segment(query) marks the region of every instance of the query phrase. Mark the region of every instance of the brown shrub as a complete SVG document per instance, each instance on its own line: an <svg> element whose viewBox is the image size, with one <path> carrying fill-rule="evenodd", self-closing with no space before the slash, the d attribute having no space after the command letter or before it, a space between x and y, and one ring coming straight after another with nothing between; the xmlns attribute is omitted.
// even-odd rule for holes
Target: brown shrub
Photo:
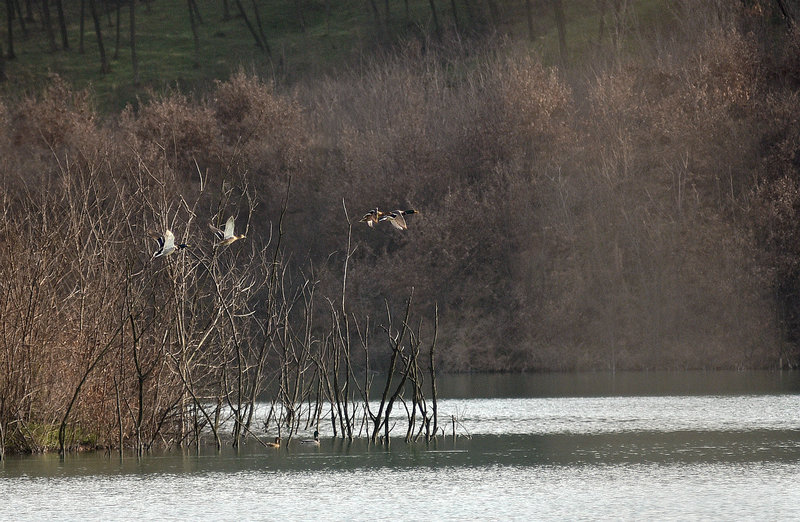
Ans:
<svg viewBox="0 0 800 522"><path fill-rule="evenodd" d="M153 172L159 170L154 166L165 165L176 171L186 173L187 178L197 171L195 161L202 167L209 165L217 165L222 152L219 137L220 132L212 110L192 101L181 93L170 93L155 97L135 111L132 106L127 106L120 116L120 126L123 136L122 144L130 151L134 151L137 160L153 166Z"/></svg>
<svg viewBox="0 0 800 522"><path fill-rule="evenodd" d="M293 171L297 169L302 157L302 152L308 140L306 128L301 108L294 98L277 94L273 86L264 82L258 78L240 71L224 82L217 82L213 97L212 107L227 146L236 150L241 149L247 164L254 168L270 173Z"/></svg>

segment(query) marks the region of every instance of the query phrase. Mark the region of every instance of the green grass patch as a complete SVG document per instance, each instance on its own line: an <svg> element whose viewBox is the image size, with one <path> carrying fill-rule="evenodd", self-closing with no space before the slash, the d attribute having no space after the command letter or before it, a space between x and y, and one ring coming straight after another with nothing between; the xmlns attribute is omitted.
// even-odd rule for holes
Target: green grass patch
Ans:
<svg viewBox="0 0 800 522"><path fill-rule="evenodd" d="M198 26L199 48L195 48L186 2L175 0L151 0L148 4L136 3L136 49L139 65L140 85L134 86L129 34L128 4L122 6L118 39L115 10L102 14L101 29L111 72L101 74L100 55L92 20L87 11L84 23L83 52L80 51L80 17L76 4L67 6L69 50L51 51L35 10L37 20L27 22L28 36L23 35L18 24L14 24L14 48L16 59L6 61L7 81L0 86L0 92L8 97L38 91L52 73L60 75L76 87L93 89L100 110L115 111L151 90L157 92L166 88L200 89L215 79L224 79L241 67L282 83L291 83L353 64L376 48L407 38L434 38L435 30L429 2L425 0L409 0L407 12L404 2L391 2L387 21L384 2L376 1L381 21L378 25L369 3L362 0L343 0L331 2L329 11L324 0L276 0L259 2L263 30L270 48L270 54L260 51L232 0L229 18L225 20L222 1L216 0L196 0L203 20ZM452 36L457 20L463 34L474 34L479 28L487 33L486 24L495 22L499 32L524 41L530 37L524 0L500 2L500 12L493 14L480 2L470 2L471 10L457 1L455 14L450 0L439 0L435 3L442 34ZM599 44L600 12L596 0L564 1L567 41L571 62L578 62ZM559 63L558 34L551 2L534 1L532 50L541 53L545 63ZM665 5L655 0L641 0L633 5L640 18L656 24L665 13ZM606 9L606 40L610 37L611 6ZM251 21L256 24L251 2L242 2ZM57 45L61 43L54 7L52 15ZM4 19L0 33L8 52L6 25ZM298 3L304 6L301 13L297 9Z"/></svg>

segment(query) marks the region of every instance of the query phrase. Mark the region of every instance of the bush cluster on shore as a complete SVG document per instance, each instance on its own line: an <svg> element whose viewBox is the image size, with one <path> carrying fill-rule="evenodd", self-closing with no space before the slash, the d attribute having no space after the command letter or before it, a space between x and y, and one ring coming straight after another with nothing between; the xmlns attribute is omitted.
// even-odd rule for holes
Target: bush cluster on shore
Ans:
<svg viewBox="0 0 800 522"><path fill-rule="evenodd" d="M688 20L652 41L634 40L638 50L604 49L589 66L549 67L516 42L410 42L358 69L284 89L241 71L204 93L162 92L109 117L94 111L91 92L74 90L57 76L42 93L0 105L0 398L0 435L24 449L39 450L33 426L56 426L67 418L105 446L123 440L154 441L169 431L185 435L187 393L229 398L237 375L254 386L236 393L254 396L289 365L318 364L332 340L327 324L366 320L364 330L346 332L360 343L413 294L415 311L428 319L438 305L438 368L447 371L504 371L795 367L800 361L800 227L800 146L797 53L800 31L776 27L765 13L743 6ZM416 208L406 231L356 224L360 215L374 209ZM218 225L233 214L248 240L216 250L206 224ZM169 229L190 247L166 259L150 259L155 245L146 232ZM376 363L388 359L386 344L375 343L366 350ZM294 341L310 349L304 362L287 351ZM409 328L431 334L431 319ZM307 399L311 388L305 389L285 402ZM310 377L305 386L323 386Z"/></svg>

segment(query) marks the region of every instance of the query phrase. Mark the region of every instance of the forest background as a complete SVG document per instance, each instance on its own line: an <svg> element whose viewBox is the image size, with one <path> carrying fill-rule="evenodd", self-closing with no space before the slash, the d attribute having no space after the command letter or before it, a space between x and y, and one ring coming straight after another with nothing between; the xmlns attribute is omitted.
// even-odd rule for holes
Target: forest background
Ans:
<svg viewBox="0 0 800 522"><path fill-rule="evenodd" d="M505 371L788 368L800 365L800 99L800 34L795 23L800 7L784 0L638 0L222 1L7 0L2 22L0 129L0 430L33 445L33 425L51 426L62 418L103 419L106 435L117 428L157 433L189 394L212 397L256 396L269 382L313 368L319 376L355 343L360 353L354 372L390 361L402 312L413 310L407 342L436 339L435 364L442 371ZM402 233L383 223L371 230L357 219L375 207L418 209ZM166 258L150 259L157 245L146 233L169 228L190 247ZM207 224L220 225L231 214L247 239L215 248Z"/></svg>

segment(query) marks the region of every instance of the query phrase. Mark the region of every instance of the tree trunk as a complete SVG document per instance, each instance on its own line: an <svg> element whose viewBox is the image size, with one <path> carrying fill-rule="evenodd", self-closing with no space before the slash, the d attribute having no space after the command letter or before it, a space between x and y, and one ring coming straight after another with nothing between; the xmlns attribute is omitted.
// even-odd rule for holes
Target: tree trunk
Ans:
<svg viewBox="0 0 800 522"><path fill-rule="evenodd" d="M262 42L267 53L267 54L271 56L271 50L269 46L268 41L264 32L263 27L261 20L260 14L256 0L252 0L252 4L254 13L254 17L256 21L256 25Z"/></svg>
<svg viewBox="0 0 800 522"><path fill-rule="evenodd" d="M561 65L566 65L568 58L566 39L566 35L565 18L563 8L562 0L553 0L554 13L559 37L559 46Z"/></svg>
<svg viewBox="0 0 800 522"><path fill-rule="evenodd" d="M113 59L116 60L119 58L119 53L121 38L121 0L115 0L116 22L115 48Z"/></svg>
<svg viewBox="0 0 800 522"><path fill-rule="evenodd" d="M605 31L605 18L606 4L605 0L598 0L599 19L598 40L598 46L602 45L603 40Z"/></svg>
<svg viewBox="0 0 800 522"><path fill-rule="evenodd" d="M374 0L369 0L369 5L373 14L375 20L375 24L376 34L381 35L383 34L382 28L383 28L381 20L379 11L377 5Z"/></svg>
<svg viewBox="0 0 800 522"><path fill-rule="evenodd" d="M493 27L497 27L499 23L499 10L497 4L495 0L487 0L490 16L490 22Z"/></svg>
<svg viewBox="0 0 800 522"><path fill-rule="evenodd" d="M7 78L5 72L5 56L3 52L2 45L1 43L0 46L0 82L4 82Z"/></svg>
<svg viewBox="0 0 800 522"><path fill-rule="evenodd" d="M101 64L101 73L105 74L109 72L109 66L104 46L101 29L100 19L98 15L95 3L95 0L89 0L89 5L94 24L100 56Z"/></svg>
<svg viewBox="0 0 800 522"><path fill-rule="evenodd" d="M431 9L435 32L437 39L441 39L441 30L436 9L434 0L429 0L429 4Z"/></svg>
<svg viewBox="0 0 800 522"><path fill-rule="evenodd" d="M306 23L303 5L303 0L294 0L297 16L301 31L304 33L306 32Z"/></svg>
<svg viewBox="0 0 800 522"><path fill-rule="evenodd" d="M460 24L457 13L456 3L455 0L451 0L451 7L454 24L456 32L457 33L461 33L461 29Z"/></svg>
<svg viewBox="0 0 800 522"><path fill-rule="evenodd" d="M526 14L528 30L528 37L530 41L534 41L535 39L533 19L533 11L532 7L531 0L526 0L525 2Z"/></svg>
<svg viewBox="0 0 800 522"><path fill-rule="evenodd" d="M79 53L82 54L85 52L84 45L85 15L85 0L81 0L80 4L79 27Z"/></svg>
<svg viewBox="0 0 800 522"><path fill-rule="evenodd" d="M191 6L191 7L194 11L194 14L196 18L196 20L199 25L203 25L203 20L197 4L196 0L190 0Z"/></svg>
<svg viewBox="0 0 800 522"><path fill-rule="evenodd" d="M227 21L231 19L228 0L223 0L223 21Z"/></svg>
<svg viewBox="0 0 800 522"><path fill-rule="evenodd" d="M102 2L104 11L107 17L107 24L109 28L113 25L110 12L108 0L101 0Z"/></svg>
<svg viewBox="0 0 800 522"><path fill-rule="evenodd" d="M242 5L240 0L235 0L238 10L255 41L256 45L265 53L269 54L268 48L265 46L265 42L262 42L260 37L254 26L253 26Z"/></svg>
<svg viewBox="0 0 800 522"><path fill-rule="evenodd" d="M193 36L194 46L194 55L193 66L198 69L199 66L199 39L197 29L197 22L195 16L195 12L193 8L193 0L187 0L188 4L188 7L190 23Z"/></svg>
<svg viewBox="0 0 800 522"><path fill-rule="evenodd" d="M28 34L27 28L25 24L25 18L22 13L21 4L20 6L19 0L11 0L15 9L16 13L16 17L19 22L20 27L24 36L27 36Z"/></svg>
<svg viewBox="0 0 800 522"><path fill-rule="evenodd" d="M13 41L13 27L14 11L13 0L6 0L7 14L7 21L8 43L8 52L7 59L14 59L15 55ZM1 60L5 57L0 57ZM0 55L2 55L1 51Z"/></svg>
<svg viewBox="0 0 800 522"><path fill-rule="evenodd" d="M42 0L42 20L48 41L51 53L57 51L57 46L55 42L55 37L52 26L49 7L49 0Z"/></svg>
<svg viewBox="0 0 800 522"><path fill-rule="evenodd" d="M138 64L138 60L136 52L136 42L135 19L135 1L129 1L129 11L130 33L130 44L132 65L133 77L133 82L134 86L138 86L140 82L139 77Z"/></svg>
<svg viewBox="0 0 800 522"><path fill-rule="evenodd" d="M66 23L63 6L62 4L62 0L55 0L58 16L59 21L59 25L62 41L62 48L68 51L69 46Z"/></svg>
<svg viewBox="0 0 800 522"><path fill-rule="evenodd" d="M326 35L330 35L330 28L331 6L331 0L326 0L325 2L326 24Z"/></svg>

